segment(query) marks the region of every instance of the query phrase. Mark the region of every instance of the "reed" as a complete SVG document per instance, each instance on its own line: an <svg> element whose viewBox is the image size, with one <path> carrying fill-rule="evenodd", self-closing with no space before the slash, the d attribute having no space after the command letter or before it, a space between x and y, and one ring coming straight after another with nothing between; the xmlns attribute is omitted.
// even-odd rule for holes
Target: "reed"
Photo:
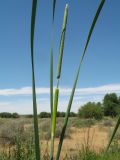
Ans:
<svg viewBox="0 0 120 160"><path fill-rule="evenodd" d="M65 35L67 22L68 10L68 6L67 3L65 8L64 15L62 29L60 42L59 55L58 61L57 72L57 79L58 79L57 83L57 87L55 91L54 100L53 113L51 113L52 115L52 121L51 136L51 146L50 150L51 150L50 154L50 158L51 160L53 159L54 149L54 141L56 126L57 109L58 104L59 92L59 82L61 71L62 63L63 53L64 47ZM53 13L55 9L54 10L54 5L53 8ZM51 96L52 98L52 93ZM54 18L53 19L54 21Z"/></svg>
<svg viewBox="0 0 120 160"><path fill-rule="evenodd" d="M30 42L31 46L31 57L32 73L32 88L33 104L33 108L34 126L35 142L35 152L36 160L40 160L40 150L39 137L38 124L37 109L36 94L35 80L34 65L34 38L35 24L36 12L37 4L37 0L33 0L32 6L32 10L31 23L31 44Z"/></svg>
<svg viewBox="0 0 120 160"><path fill-rule="evenodd" d="M53 0L53 11L52 26L52 37L51 46L50 61L50 101L51 115L51 140L50 155L50 159L52 160L53 159L54 147L54 136L53 125L54 127L53 122L54 124L53 119L53 108L54 110L53 105L53 51L54 37L54 20L55 12L56 4L56 0ZM56 123L56 120L55 121Z"/></svg>
<svg viewBox="0 0 120 160"><path fill-rule="evenodd" d="M107 146L105 153L108 151L113 140L117 131L120 124L120 115L115 126L112 134Z"/></svg>
<svg viewBox="0 0 120 160"><path fill-rule="evenodd" d="M66 116L65 117L63 126L62 131L59 142L58 147L56 158L56 160L59 160L60 155L63 142L63 140L64 138L67 125L70 111L72 104L73 100L76 87L80 71L81 67L86 51L89 42L94 28L100 13L104 4L105 0L101 0L100 4L99 5L96 13L91 26L89 31L85 46L83 51L82 56L80 60L80 63L79 63L77 72L75 80L73 86L69 101L66 113Z"/></svg>
<svg viewBox="0 0 120 160"><path fill-rule="evenodd" d="M68 4L66 4L64 12L64 15L62 27L60 42L59 50L59 54L57 68L57 76L56 74L57 82L57 86L55 90L54 97L53 96L53 52L54 32L54 20L55 16L56 0L53 0L52 29L52 38L50 56L50 98L51 118L51 137L50 156L50 160L53 160L54 150L54 140L56 129L56 124L57 110L59 98L59 82L61 75L62 64L64 48L65 38L67 25L68 13ZM68 121L71 108L77 83L79 76L81 67L87 48L92 34L97 21L100 13L103 7L105 0L101 0L93 20L89 31L88 34L86 41L80 61L78 65L78 67L73 85L70 97L68 104L66 113L63 125L62 130L59 141L57 153L56 158L56 160L59 160L62 146ZM35 142L36 160L40 160L40 152L39 137L38 128L37 109L36 94L35 83L34 64L34 39L35 21L37 4L37 0L33 0L32 10L31 25L31 54L32 74L32 84L33 100L33 104L34 124ZM117 129L120 122L120 119L119 119L114 132L115 133ZM113 135L110 142L111 144L112 138L115 136ZM108 147L110 145L109 143ZM54 100L54 104L53 102Z"/></svg>

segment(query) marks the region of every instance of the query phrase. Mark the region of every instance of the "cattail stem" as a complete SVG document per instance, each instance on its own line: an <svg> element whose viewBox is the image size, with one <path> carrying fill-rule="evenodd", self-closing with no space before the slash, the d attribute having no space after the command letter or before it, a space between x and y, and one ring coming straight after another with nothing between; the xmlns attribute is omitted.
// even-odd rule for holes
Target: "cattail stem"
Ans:
<svg viewBox="0 0 120 160"><path fill-rule="evenodd" d="M51 131L52 129L52 125L53 111L53 51L54 37L54 22L55 12L56 4L56 0L53 0L53 12L52 27L52 34L51 49L51 53L50 58L51 56L50 61L50 100L51 114ZM54 139L51 133L51 142L50 155L50 159L52 160L53 159L53 155L54 149L53 151L54 147Z"/></svg>
<svg viewBox="0 0 120 160"><path fill-rule="evenodd" d="M54 141L56 126L56 122L57 112L58 100L59 94L59 90L57 87L55 90L54 100L54 104L52 118L52 122L51 135L51 149L50 153L51 151L50 156L51 154L50 160L54 159L53 158L54 148Z"/></svg>

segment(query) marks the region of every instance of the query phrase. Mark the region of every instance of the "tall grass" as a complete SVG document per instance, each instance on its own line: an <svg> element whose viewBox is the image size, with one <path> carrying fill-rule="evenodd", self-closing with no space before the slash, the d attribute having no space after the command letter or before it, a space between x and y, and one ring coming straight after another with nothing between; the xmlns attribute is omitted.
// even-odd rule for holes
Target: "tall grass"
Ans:
<svg viewBox="0 0 120 160"><path fill-rule="evenodd" d="M54 20L55 14L56 4L56 0L53 0L53 9L52 13L53 11L52 24L52 38L51 43L50 58L50 101L51 115L51 121L52 123L52 119L53 107L53 49L54 45L53 47L54 41Z"/></svg>
<svg viewBox="0 0 120 160"><path fill-rule="evenodd" d="M31 57L32 73L32 88L33 102L33 106L34 122L34 126L35 142L35 148L36 156L36 160L40 160L40 151L39 138L38 125L37 110L36 94L35 80L34 65L34 36L35 24L36 12L37 4L37 0L33 0L32 9L31 24Z"/></svg>
<svg viewBox="0 0 120 160"><path fill-rule="evenodd" d="M62 131L59 142L57 153L56 160L57 160L59 159L61 150L64 137L68 121L69 115L73 100L76 87L80 71L81 67L86 51L89 42L94 28L100 13L105 1L106 0L101 0L101 1L98 8L94 18L90 29L89 32L86 42L82 55L81 60L80 58L80 63L79 63L77 72L73 86L69 101L67 109L65 118L63 126Z"/></svg>
<svg viewBox="0 0 120 160"><path fill-rule="evenodd" d="M56 124L57 110L58 103L59 93L59 81L61 73L62 61L63 56L64 44L65 39L66 27L67 23L68 9L68 5L66 5L64 13L63 24L62 29L60 42L59 53L58 63L57 70L57 77L58 81L57 82L57 86L55 90L54 101L52 117L52 121L51 136L51 149L50 158L51 160L53 159L54 149L54 140L56 128ZM54 11L54 5L53 7L53 13ZM51 98L52 96L52 91L51 93ZM52 69L50 70L53 72ZM50 67L52 68L52 66ZM50 75L52 76L52 74ZM52 79L52 77L50 78Z"/></svg>
<svg viewBox="0 0 120 160"><path fill-rule="evenodd" d="M55 103L54 101L54 109L53 106L53 52L54 36L54 20L56 5L56 0L53 0L53 11L52 26L52 39L51 46L50 61L50 99L51 115L51 125L52 123L51 128L51 141L50 154L50 158L51 160L53 159L54 147L54 131L55 133L54 129L55 125L54 127L54 123L56 123L55 114L55 107L56 109L56 113L57 111L57 107L58 99L57 99ZM57 94L57 96L56 99L58 96ZM54 114L53 112L54 111Z"/></svg>
<svg viewBox="0 0 120 160"><path fill-rule="evenodd" d="M57 77L57 88L56 86L54 97L53 96L53 52L54 32L54 20L55 16L56 0L53 0L53 7L52 26L52 40L51 44L50 63L50 98L51 118L51 144L50 159L52 160L54 156L54 140L56 128L56 120L57 114L56 116L59 97L59 81L61 76L61 72L63 56L64 47L66 30L67 26L68 10L68 5L66 4L64 13L62 29L61 34L59 50L59 55L58 59L57 72L56 79ZM103 7L105 0L101 0L91 25L86 41L81 58L79 63L78 68L73 85L73 86L68 104L66 113L63 125L62 130L59 141L57 153L56 158L56 160L59 160L60 155L63 142L67 125L71 108L77 83L79 76L81 67L87 48L92 34L98 18L101 11ZM34 64L34 39L35 21L37 4L37 0L33 0L32 12L31 23L31 54L32 74L32 84L33 100L33 104L34 122L35 142L36 160L40 160L40 153L39 136L38 129L37 110L36 96L35 83ZM54 100L54 104L53 102Z"/></svg>

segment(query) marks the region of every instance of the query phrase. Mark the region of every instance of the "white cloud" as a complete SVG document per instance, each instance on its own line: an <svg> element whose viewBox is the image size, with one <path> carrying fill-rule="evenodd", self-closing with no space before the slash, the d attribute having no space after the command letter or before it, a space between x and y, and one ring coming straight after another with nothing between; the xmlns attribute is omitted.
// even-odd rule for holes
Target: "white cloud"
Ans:
<svg viewBox="0 0 120 160"><path fill-rule="evenodd" d="M14 89L0 89L0 98L1 96L2 101L0 103L0 112L17 112L23 114L28 114L33 112L32 105L32 99L31 97L23 98L27 95L31 95L32 91L31 92L31 87L22 87L24 88ZM78 108L89 101L97 102L102 100L105 94L108 93L114 92L119 94L120 92L120 84L109 84L111 85L97 86L99 87L81 88L77 88L71 110L77 112ZM37 99L38 112L45 111L50 111L49 96L49 88L37 88L37 94L40 95ZM71 94L71 88L63 87L61 88L60 89L60 94L59 101L58 110L62 111L66 111L68 103L70 92ZM18 95L17 98L13 96ZM3 95L4 97L4 99L2 99ZM21 96L22 94L22 98Z"/></svg>
<svg viewBox="0 0 120 160"><path fill-rule="evenodd" d="M98 94L104 94L113 92L120 93L120 84L108 84L110 85L105 85L96 87L82 88L76 88L76 95L84 95L95 94L93 95ZM31 95L32 91L31 87L22 87L24 88L13 89L15 88L11 89L0 89L0 96L6 96L21 95ZM73 88L65 87L61 87L60 90L60 94L65 96L66 94L66 96L70 94L72 89ZM49 94L49 88L45 87L40 87L42 88L38 87L40 88L36 88L36 91L38 95L41 94Z"/></svg>
<svg viewBox="0 0 120 160"><path fill-rule="evenodd" d="M11 103L7 102L0 102L0 108L2 106L3 107L7 106Z"/></svg>

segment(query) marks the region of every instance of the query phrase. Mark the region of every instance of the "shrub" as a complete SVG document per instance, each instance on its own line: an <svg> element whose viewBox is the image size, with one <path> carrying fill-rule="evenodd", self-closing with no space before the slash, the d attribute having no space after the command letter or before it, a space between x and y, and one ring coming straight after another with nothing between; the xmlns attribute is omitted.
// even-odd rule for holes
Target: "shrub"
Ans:
<svg viewBox="0 0 120 160"><path fill-rule="evenodd" d="M26 118L33 118L33 115L32 114L28 114L23 116Z"/></svg>
<svg viewBox="0 0 120 160"><path fill-rule="evenodd" d="M103 116L101 104L100 103L88 102L88 103L81 107L78 112L79 117L84 118L93 118L98 119L96 120L102 119Z"/></svg>
<svg viewBox="0 0 120 160"><path fill-rule="evenodd" d="M69 118L70 117L77 117L77 114L73 112L70 112Z"/></svg>
<svg viewBox="0 0 120 160"><path fill-rule="evenodd" d="M39 115L40 118L50 118L51 116L51 114L47 112L41 112Z"/></svg>
<svg viewBox="0 0 120 160"><path fill-rule="evenodd" d="M113 117L119 114L120 112L120 103L119 99L115 93L110 93L112 94L106 94L103 100L103 108L104 114L105 116L109 116Z"/></svg>
<svg viewBox="0 0 120 160"><path fill-rule="evenodd" d="M0 112L0 117L3 118L12 118L12 114L7 112L2 112L1 114Z"/></svg>
<svg viewBox="0 0 120 160"><path fill-rule="evenodd" d="M3 118L19 118L20 117L18 113L12 113L6 112L2 112L1 114L0 112L0 117Z"/></svg>
<svg viewBox="0 0 120 160"><path fill-rule="evenodd" d="M19 118L20 117L18 113L13 113L12 116L12 118Z"/></svg>
<svg viewBox="0 0 120 160"><path fill-rule="evenodd" d="M58 110L57 115L57 117L65 117L65 112L59 112Z"/></svg>

